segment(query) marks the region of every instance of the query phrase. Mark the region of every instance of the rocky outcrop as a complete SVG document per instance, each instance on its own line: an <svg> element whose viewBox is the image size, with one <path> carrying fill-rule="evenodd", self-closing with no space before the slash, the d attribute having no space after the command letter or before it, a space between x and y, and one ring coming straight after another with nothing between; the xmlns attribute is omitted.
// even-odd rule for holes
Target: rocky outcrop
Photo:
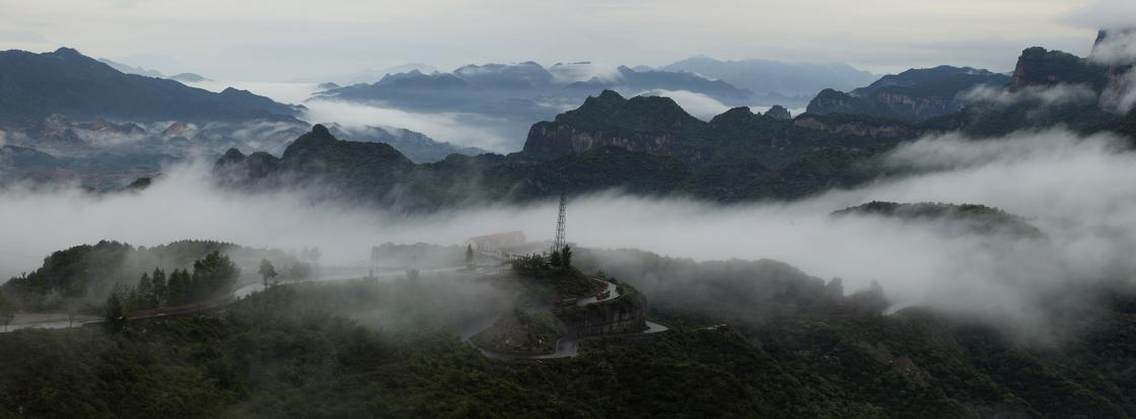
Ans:
<svg viewBox="0 0 1136 419"><path fill-rule="evenodd" d="M843 92L832 89L824 89L816 95L806 108L806 113L819 115L838 114L860 115L867 114L874 115L880 113L875 104L869 103L862 99Z"/></svg>
<svg viewBox="0 0 1136 419"><path fill-rule="evenodd" d="M913 138L920 135L921 131L910 125L895 120L874 120L859 118L851 118L839 115L823 116L806 114L794 120L794 126L822 131L839 136L848 136L901 139L906 138Z"/></svg>
<svg viewBox="0 0 1136 419"><path fill-rule="evenodd" d="M246 186L256 184L279 186L310 182L329 182L343 187L337 193L354 194L370 188L372 192L391 191L415 167L414 163L387 144L344 141L336 139L324 125L317 124L308 132L289 145L280 159L262 151L246 156L238 150L231 149L215 163L214 172L223 183L236 186Z"/></svg>
<svg viewBox="0 0 1136 419"><path fill-rule="evenodd" d="M1075 55L1055 50L1047 50L1041 47L1033 47L1024 50L1018 60L1013 73L1011 85L1014 89L1030 86L1049 86L1059 84L1086 84L1098 92L1107 84L1107 68Z"/></svg>
<svg viewBox="0 0 1136 419"><path fill-rule="evenodd" d="M911 122L919 122L957 112L966 105L960 97L962 93L982 85L997 87L1006 85L1010 80L1007 76L984 70L964 67L940 66L932 68L907 70L899 74L885 76L868 86L856 89L849 93L827 89L819 93L810 103L807 109L808 113L822 115L839 114L872 116L895 119Z"/></svg>
<svg viewBox="0 0 1136 419"><path fill-rule="evenodd" d="M558 317L574 332L577 337L583 337L637 333L647 329L646 320L647 305L644 296L627 285L621 285L624 294L603 302L581 306L575 306L558 312Z"/></svg>
<svg viewBox="0 0 1136 419"><path fill-rule="evenodd" d="M547 158L551 158L581 153L594 149L610 146L618 147L629 151L659 154L664 154L675 147L680 140L672 134L663 132L653 133L631 133L626 136L601 132L580 130L570 125L552 122L542 122L532 125L524 149L526 153Z"/></svg>
<svg viewBox="0 0 1136 419"><path fill-rule="evenodd" d="M782 120L788 120L792 118L792 116L788 109L780 105L775 105L765 112L764 115L775 119Z"/></svg>
<svg viewBox="0 0 1136 419"><path fill-rule="evenodd" d="M558 115L554 121L534 124L530 130L523 151L527 154L543 158L554 158L608 146L613 146L637 152L664 154L674 150L685 139L705 129L706 123L688 114L671 99L660 97L636 97L628 100L615 92L608 90L595 97L590 97L577 109Z"/></svg>

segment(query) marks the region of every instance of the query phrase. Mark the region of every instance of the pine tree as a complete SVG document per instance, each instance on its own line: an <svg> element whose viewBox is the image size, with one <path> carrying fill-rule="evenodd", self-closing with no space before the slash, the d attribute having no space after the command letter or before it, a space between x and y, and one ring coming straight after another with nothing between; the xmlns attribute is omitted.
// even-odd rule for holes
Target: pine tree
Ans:
<svg viewBox="0 0 1136 419"><path fill-rule="evenodd" d="M555 249L551 254L549 264L553 267L560 267L562 263L561 252Z"/></svg>
<svg viewBox="0 0 1136 419"><path fill-rule="evenodd" d="M259 268L258 272L262 277L264 290L269 287L269 281L273 279L278 275L274 267L271 262L266 259L262 259Z"/></svg>
<svg viewBox="0 0 1136 419"><path fill-rule="evenodd" d="M105 307L105 324L107 328L113 331L121 330L126 321L126 318L121 296L121 290L114 290L108 298Z"/></svg>
<svg viewBox="0 0 1136 419"><path fill-rule="evenodd" d="M184 304L188 299L188 272L180 269L175 269L170 275L168 283L167 304L172 305L177 305Z"/></svg>
<svg viewBox="0 0 1136 419"><path fill-rule="evenodd" d="M3 330L6 332L9 324L14 320L15 310L14 305L4 298L3 294L0 292L0 322L3 326Z"/></svg>
<svg viewBox="0 0 1136 419"><path fill-rule="evenodd" d="M565 245L561 252L561 260L564 267L570 267L571 265L572 252L569 246Z"/></svg>
<svg viewBox="0 0 1136 419"><path fill-rule="evenodd" d="M156 306L153 302L153 284L149 274L143 272L143 274L136 289L139 307L144 309L153 308Z"/></svg>
<svg viewBox="0 0 1136 419"><path fill-rule="evenodd" d="M151 303L153 307L161 307L167 304L168 296L168 287L165 273L156 267L152 275L152 288Z"/></svg>

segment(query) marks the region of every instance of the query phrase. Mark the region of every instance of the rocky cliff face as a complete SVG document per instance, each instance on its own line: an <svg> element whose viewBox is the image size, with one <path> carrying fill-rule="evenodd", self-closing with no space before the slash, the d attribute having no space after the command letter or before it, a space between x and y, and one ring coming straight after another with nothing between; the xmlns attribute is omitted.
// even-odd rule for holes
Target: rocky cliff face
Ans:
<svg viewBox="0 0 1136 419"><path fill-rule="evenodd" d="M523 150L527 153L548 158L582 153L594 149L610 146L618 147L630 151L657 154L665 154L676 147L680 139L670 133L663 132L643 133L630 133L626 135L614 134L601 131L591 131L578 129L574 126L553 122L541 122L532 126Z"/></svg>
<svg viewBox="0 0 1136 419"><path fill-rule="evenodd" d="M1098 91L1107 83L1107 69L1103 66L1069 53L1037 47L1032 47L1023 51L1017 62L1012 77L1011 87L1018 88L1030 86L1047 86L1059 84L1085 84Z"/></svg>
<svg viewBox="0 0 1136 419"><path fill-rule="evenodd" d="M619 147L630 151L661 154L673 151L683 139L695 135L705 128L705 123L688 114L671 99L659 97L637 97L627 100L614 91L604 91L600 96L588 98L581 107L557 116L555 121L538 123L532 126L523 149L525 153L544 158L553 158L608 146Z"/></svg>
<svg viewBox="0 0 1136 419"><path fill-rule="evenodd" d="M922 131L904 123L888 120L872 120L836 117L828 117L806 114L796 119L793 124L798 127L822 131L833 135L844 136L882 138L896 139L913 138L919 136Z"/></svg>

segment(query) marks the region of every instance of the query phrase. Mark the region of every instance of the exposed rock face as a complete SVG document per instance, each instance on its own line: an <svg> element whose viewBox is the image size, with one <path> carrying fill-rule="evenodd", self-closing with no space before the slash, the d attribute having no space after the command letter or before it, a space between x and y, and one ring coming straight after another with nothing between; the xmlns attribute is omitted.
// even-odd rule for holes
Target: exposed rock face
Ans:
<svg viewBox="0 0 1136 419"><path fill-rule="evenodd" d="M1075 55L1055 50L1051 51L1040 47L1033 47L1024 50L1018 60L1013 73L1011 87L1018 88L1032 86L1048 86L1058 84L1085 84L1098 91L1104 87L1107 82L1107 69L1103 66L1091 62Z"/></svg>
<svg viewBox="0 0 1136 419"><path fill-rule="evenodd" d="M807 114L799 117L793 123L799 127L823 131L834 135L848 136L901 139L906 138L912 138L920 135L921 131L906 124L888 120L878 120L874 121L862 119L834 117L825 117Z"/></svg>
<svg viewBox="0 0 1136 419"><path fill-rule="evenodd" d="M564 323L575 331L577 337L583 337L633 333L641 332L647 328L646 322L647 300L636 291L631 295L624 295L605 302L579 307L574 307L559 313Z"/></svg>
<svg viewBox="0 0 1136 419"><path fill-rule="evenodd" d="M596 97L589 97L581 107L557 116L554 122L541 122L532 126L524 147L524 152L541 157L552 158L607 146L613 146L636 152L663 153L676 148L684 135L704 128L705 123L688 114L671 99L659 97L636 97L629 100L614 92L609 90Z"/></svg>
<svg viewBox="0 0 1136 419"><path fill-rule="evenodd" d="M549 158L581 153L594 149L610 146L618 147L629 151L662 154L667 150L674 148L679 139L669 133L633 133L628 136L611 135L607 133L581 130L569 125L559 124L552 122L541 122L533 125L530 132L524 148L524 152Z"/></svg>
<svg viewBox="0 0 1136 419"><path fill-rule="evenodd" d="M775 105L763 114L774 119L783 120L788 120L792 118L791 113L784 107L780 105Z"/></svg>
<svg viewBox="0 0 1136 419"><path fill-rule="evenodd" d="M194 129L192 125L179 121L170 124L162 133L162 136L170 138L175 137L180 137L187 138L192 135Z"/></svg>
<svg viewBox="0 0 1136 419"><path fill-rule="evenodd" d="M876 104L870 103L862 99L843 92L837 91L833 89L824 89L809 103L806 109L806 113L819 115L836 114L863 115L877 115L881 113Z"/></svg>

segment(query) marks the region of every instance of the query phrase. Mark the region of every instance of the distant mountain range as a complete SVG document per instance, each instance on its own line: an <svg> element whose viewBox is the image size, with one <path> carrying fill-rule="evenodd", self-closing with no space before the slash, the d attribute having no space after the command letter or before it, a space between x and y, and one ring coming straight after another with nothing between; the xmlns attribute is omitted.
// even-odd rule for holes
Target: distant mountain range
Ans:
<svg viewBox="0 0 1136 419"><path fill-rule="evenodd" d="M806 113L794 116L781 106L759 115L740 105L706 120L694 117L671 97L621 94L618 89L693 92L728 103L738 103L753 92L691 73L573 63L544 67L536 63L469 65L449 73L412 71L385 75L379 82L342 87L330 86L313 99L373 103L414 111L478 114L506 125L525 126L521 151L504 156L439 142L412 131L380 126L350 127L330 123L313 130L293 116L299 109L244 92L210 93L171 81L124 74L66 48L46 55L14 51L0 53L0 87L17 94L0 98L15 112L3 114L6 152L8 171L58 173L92 164L62 164L60 159L104 159L108 150L132 150L116 156L149 156L149 163L187 155L198 149L215 156L232 147L220 164L226 185L257 189L317 178L342 188L331 188L350 197L410 208L434 208L476 200L526 201L568 192L620 188L642 194L684 194L723 202L797 197L839 186L849 186L889 174L874 163L877 156L898 144L928 134L958 131L977 137L992 137L1013 131L1061 125L1084 134L1108 130L1136 137L1136 115L1122 94L1130 91L1131 61L1101 61L1037 47L1024 50L1012 76L966 67L941 66L889 75L846 92L828 89L813 97ZM1118 38L1102 31L1097 46ZM316 140L292 143L297 136ZM202 110L212 100L221 105Z"/></svg>
<svg viewBox="0 0 1136 419"><path fill-rule="evenodd" d="M97 60L125 74L132 74L158 78L165 78L187 83L197 83L207 81L211 81L207 78L195 73L179 73L171 76L167 76L156 70L141 68L118 62L105 58L101 58Z"/></svg>
<svg viewBox="0 0 1136 419"><path fill-rule="evenodd" d="M787 198L860 182L873 176L871 169L863 170L852 163L918 134L910 127L814 116L791 119L755 114L741 106L705 122L688 114L671 99L660 97L625 98L614 91L605 91L552 121L534 124L522 151L505 156L489 154L470 157L454 155L435 163L416 165L392 148L339 140L321 124L295 142L278 158L264 153L248 155L233 150L217 162L217 178L230 187L258 190L300 184L312 179L334 188L317 188L340 199L365 200L405 209L434 209L465 202L494 201L523 201L548 197L564 191L575 193L615 188L643 194L685 194L727 202L764 198Z"/></svg>
<svg viewBox="0 0 1136 419"><path fill-rule="evenodd" d="M607 68L586 63L560 63L547 68L533 62L515 64L466 65L448 73L425 73L415 70L403 73L388 74L373 84L359 84L326 90L317 94L313 99L343 101L388 107L414 112L476 115L480 118L468 118L470 125L479 123L478 119L492 121L486 126L480 127L497 133L500 137L517 139L511 146L518 147L531 122L550 118L580 103L587 96L597 94L604 90L614 90L631 95L652 91L685 91L701 95L726 105L749 105L754 95L750 92L722 81L710 80L691 73L648 70L639 71L626 67Z"/></svg>
<svg viewBox="0 0 1136 419"><path fill-rule="evenodd" d="M887 75L867 86L858 88L846 93L831 89L822 90L808 105L807 112L815 114L830 114L837 113L866 115L891 118L914 122L919 122L959 111L967 105L961 94L979 86L1004 87L1011 81L1010 76L967 67L940 66L926 69L911 69L895 75Z"/></svg>
<svg viewBox="0 0 1136 419"><path fill-rule="evenodd" d="M81 54L73 49L61 48L53 52L38 54L16 50L0 52L0 104L0 123L35 123L52 114L59 114L71 118L110 118L134 121L180 120L191 121L233 121L257 119L280 120L294 120L301 109L292 106L284 105L246 91L229 88L219 93L188 87L176 81L122 73L108 65Z"/></svg>
<svg viewBox="0 0 1136 419"><path fill-rule="evenodd" d="M665 71L694 73L709 78L721 80L736 86L752 91L763 103L772 104L776 103L796 107L802 106L819 91L828 88L839 90L848 90L872 82L878 76L842 63L801 63L756 59L726 61L704 56L695 56L659 68Z"/></svg>
<svg viewBox="0 0 1136 419"><path fill-rule="evenodd" d="M474 147L464 147L445 142L439 142L419 132L401 128L381 126L345 126L341 124L332 122L324 124L335 137L351 141L384 143L390 145L415 163L429 163L439 161L452 154L458 154L472 156L488 153L487 151Z"/></svg>
<svg viewBox="0 0 1136 419"><path fill-rule="evenodd" d="M309 130L310 125L300 119L304 107L278 103L266 97L230 88L217 93L190 87L154 72L106 60L95 60L72 49L62 48L54 52L39 54L15 50L0 53L0 136L0 146L6 147L0 162L0 185L16 180L50 181L63 180L79 182L100 189L128 183L138 176L154 175L164 163L200 155L216 156L231 148L281 153L294 138ZM420 133L396 128L360 127L336 131L353 140L388 142L400 148L416 162L437 161L452 153L479 154L482 150L459 147L435 141ZM175 75L187 83L200 81L190 74Z"/></svg>
<svg viewBox="0 0 1136 419"><path fill-rule="evenodd" d="M806 113L792 118L783 108L756 115L745 107L735 107L706 121L693 117L671 98L655 96L626 97L611 89L585 99L581 106L531 126L522 150L508 155L452 156L433 164L414 164L398 152L341 141L322 125L306 135L302 154L286 150L282 158L231 154L217 163L219 178L228 186L256 190L313 178L336 186L337 194L408 209L433 209L470 201L521 201L614 188L641 195L683 195L724 202L795 198L840 187L849 187L882 177L903 174L879 163L879 156L899 144L925 135L959 131L978 137L990 137L1014 131L1060 125L1085 134L1107 130L1136 138L1136 111L1119 111L1098 100L1111 90L1133 91L1125 84L1131 63L1105 65L1065 53L1031 47L1023 52L1013 76L970 68L946 66L911 70L888 76L846 93L830 90L817 94ZM498 93L502 95L557 83L549 71L531 62L519 65L465 67L454 73L409 73L388 76L376 84L343 89L334 94L362 93L397 96L401 89L438 95L417 99L443 101L454 91ZM598 85L639 71L622 68L604 78L593 77ZM1086 95L1090 100L1053 99L1071 88L1073 99Z"/></svg>

